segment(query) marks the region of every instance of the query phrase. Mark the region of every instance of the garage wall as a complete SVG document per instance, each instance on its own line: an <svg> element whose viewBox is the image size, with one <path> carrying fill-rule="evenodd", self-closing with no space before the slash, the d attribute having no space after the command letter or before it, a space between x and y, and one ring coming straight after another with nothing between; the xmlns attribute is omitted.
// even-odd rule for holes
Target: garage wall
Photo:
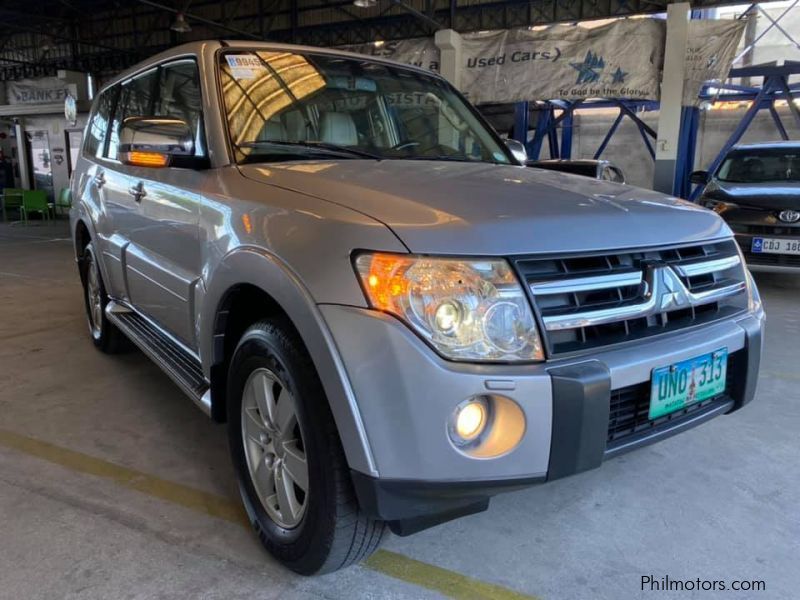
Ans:
<svg viewBox="0 0 800 600"><path fill-rule="evenodd" d="M636 125L627 117L620 125L602 157L617 163L625 171L629 184L645 187L652 187L653 161L645 148ZM746 111L742 109L702 111L696 158L696 169L705 168L711 162L740 122ZM576 114L574 120L572 158L591 158L616 117L616 111L602 112L595 110ZM768 112L762 110L751 124L740 143L780 140L780 136ZM777 109L791 139L800 139L800 132L786 106ZM641 114L645 123L657 129L658 111ZM546 144L543 148L542 158L548 158Z"/></svg>
<svg viewBox="0 0 800 600"><path fill-rule="evenodd" d="M66 146L65 133L67 126L66 121L63 115L46 115L34 117L30 116L22 118L24 126L27 131L43 130L48 132L50 147L50 154L53 159L51 163L53 176L53 186L54 194L58 195L60 188L69 186L69 175L66 157ZM70 126L69 129L82 129L86 121L87 114L79 114L77 123L74 127ZM60 164L54 157L59 153L63 158ZM62 152L56 152L59 148Z"/></svg>

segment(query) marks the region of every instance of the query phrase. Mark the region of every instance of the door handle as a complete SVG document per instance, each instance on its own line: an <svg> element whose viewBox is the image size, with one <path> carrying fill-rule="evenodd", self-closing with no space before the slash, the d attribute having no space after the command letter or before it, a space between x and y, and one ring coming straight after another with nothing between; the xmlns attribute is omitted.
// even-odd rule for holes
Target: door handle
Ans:
<svg viewBox="0 0 800 600"><path fill-rule="evenodd" d="M137 203L141 202L142 198L146 196L146 192L144 186L142 182L140 182L135 186L133 186L128 189L129 194L131 194L134 198Z"/></svg>
<svg viewBox="0 0 800 600"><path fill-rule="evenodd" d="M94 178L94 182L97 187L100 188L104 186L106 182L106 179L103 171L98 171L95 176Z"/></svg>

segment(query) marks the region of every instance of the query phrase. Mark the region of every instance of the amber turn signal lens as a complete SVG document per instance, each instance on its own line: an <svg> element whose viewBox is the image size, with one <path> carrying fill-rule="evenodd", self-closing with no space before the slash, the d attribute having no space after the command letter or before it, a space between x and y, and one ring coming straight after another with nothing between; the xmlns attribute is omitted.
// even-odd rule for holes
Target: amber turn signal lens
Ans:
<svg viewBox="0 0 800 600"><path fill-rule="evenodd" d="M135 166L152 167L167 167L169 160L169 156L166 154L156 152L134 151L127 153L125 163Z"/></svg>

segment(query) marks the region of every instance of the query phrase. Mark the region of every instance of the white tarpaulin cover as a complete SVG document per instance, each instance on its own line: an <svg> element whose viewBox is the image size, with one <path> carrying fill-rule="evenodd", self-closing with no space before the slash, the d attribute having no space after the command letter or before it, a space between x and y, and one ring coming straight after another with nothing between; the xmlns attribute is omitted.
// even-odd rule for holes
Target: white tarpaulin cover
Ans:
<svg viewBox="0 0 800 600"><path fill-rule="evenodd" d="M561 99L568 100L597 97L658 100L666 34L666 21L647 18L620 20L595 28L567 25L555 25L542 30L515 29L462 35L462 92L474 103ZM692 20L690 24L687 54L686 104L693 104L704 80L725 78L745 24L741 21ZM419 38L376 45L368 44L347 47L352 51L381 56L435 71L439 70L439 51L431 38Z"/></svg>
<svg viewBox="0 0 800 600"><path fill-rule="evenodd" d="M6 99L8 104L62 104L69 93L77 97L77 86L55 77L46 77L41 79L12 81L6 82Z"/></svg>
<svg viewBox="0 0 800 600"><path fill-rule="evenodd" d="M734 58L740 40L746 25L744 20L738 20L693 20L689 22L689 36L685 66L683 105L690 106L698 103L697 97L704 81L718 81L726 79Z"/></svg>
<svg viewBox="0 0 800 600"><path fill-rule="evenodd" d="M567 25L558 25L539 31L520 29L468 35L463 38L462 54L465 65L461 78L463 91L473 103L496 102L513 102L526 99L557 99L572 100L592 97L649 99L658 96L658 69L663 60L663 28L660 23L651 19L623 20L592 29Z"/></svg>

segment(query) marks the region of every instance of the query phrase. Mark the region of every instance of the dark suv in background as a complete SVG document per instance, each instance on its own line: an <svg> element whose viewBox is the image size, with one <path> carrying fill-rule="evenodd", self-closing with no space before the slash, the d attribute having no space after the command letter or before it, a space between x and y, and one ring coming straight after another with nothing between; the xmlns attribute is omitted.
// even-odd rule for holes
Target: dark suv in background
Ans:
<svg viewBox="0 0 800 600"><path fill-rule="evenodd" d="M800 273L800 141L787 141L742 145L734 147L714 172L698 171L692 173L692 183L706 184L699 199L700 204L715 211L726 220L734 232L751 270Z"/></svg>

